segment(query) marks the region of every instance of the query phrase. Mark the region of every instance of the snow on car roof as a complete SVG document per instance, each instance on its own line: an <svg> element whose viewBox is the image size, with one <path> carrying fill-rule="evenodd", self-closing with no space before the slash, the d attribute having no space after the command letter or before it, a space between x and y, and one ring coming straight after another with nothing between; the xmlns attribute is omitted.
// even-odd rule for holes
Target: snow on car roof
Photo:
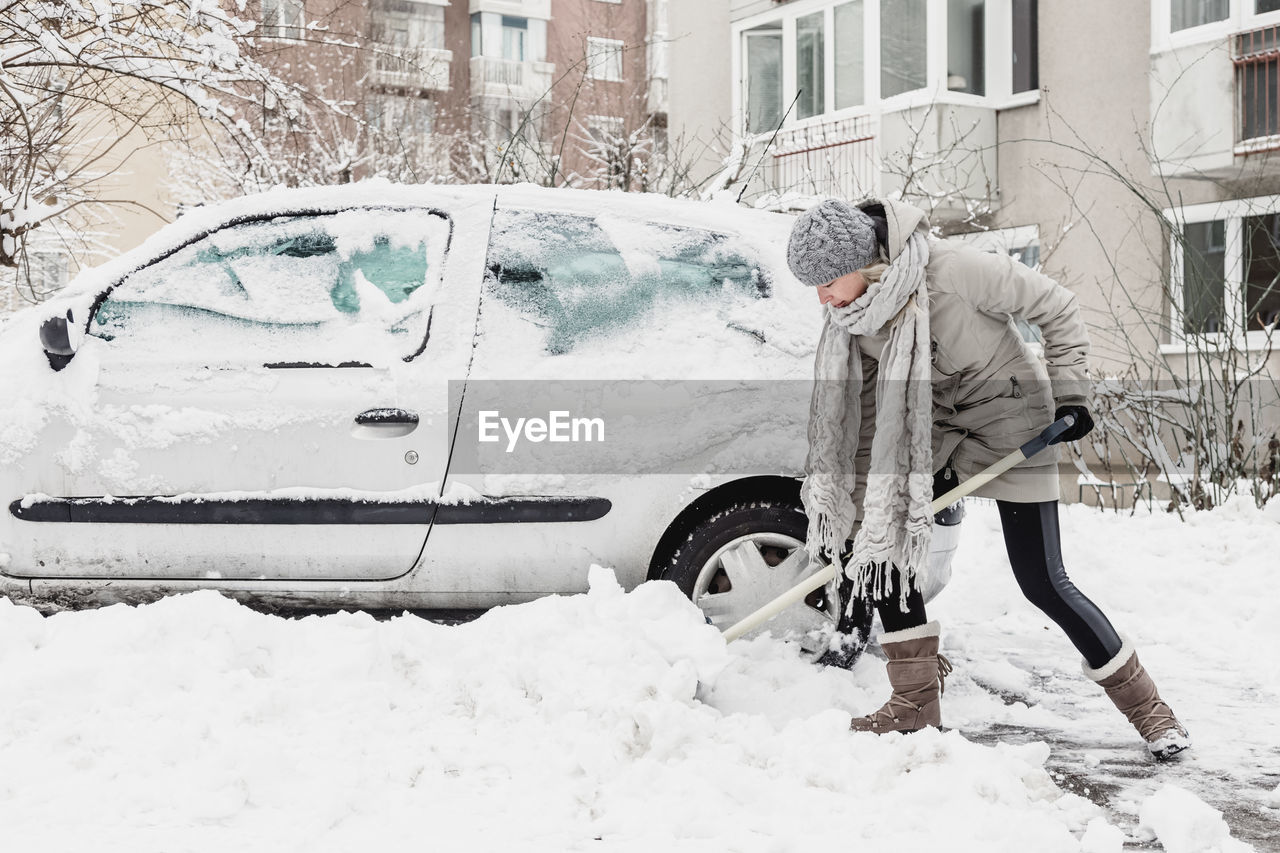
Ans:
<svg viewBox="0 0 1280 853"><path fill-rule="evenodd" d="M584 213L623 212L629 216L732 231L780 246L789 232L791 216L749 209L724 201L701 202L653 194L538 187L530 184L484 185L395 184L379 178L338 186L276 189L192 209L162 228L138 246L98 266L85 269L43 306L54 309L67 298L79 301L86 295L99 293L120 278L155 259L219 227L245 219L372 205L387 206L437 206L447 210L451 204L480 202L496 197L499 204ZM46 317L56 312L46 309Z"/></svg>
<svg viewBox="0 0 1280 853"><path fill-rule="evenodd" d="M163 227L138 246L100 265L83 270L54 297L44 303L44 307L55 307L68 299L79 301L86 295L99 293L125 275L170 252L208 233L228 224L248 219L367 206L447 206L451 203L480 201L492 197L492 186L399 185L376 179L352 184L330 187L282 188L190 209L173 222ZM45 315L50 316L56 311L46 310Z"/></svg>

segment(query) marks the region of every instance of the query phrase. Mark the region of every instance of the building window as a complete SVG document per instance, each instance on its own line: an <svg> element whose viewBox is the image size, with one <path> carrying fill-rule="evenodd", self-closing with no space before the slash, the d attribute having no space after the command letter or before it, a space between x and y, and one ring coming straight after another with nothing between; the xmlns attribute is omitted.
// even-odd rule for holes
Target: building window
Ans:
<svg viewBox="0 0 1280 853"><path fill-rule="evenodd" d="M301 38L304 31L304 6L302 0L263 0L262 12L263 18L261 32L264 37L295 39Z"/></svg>
<svg viewBox="0 0 1280 853"><path fill-rule="evenodd" d="M1183 231L1182 265L1182 329L1185 334L1220 333L1224 319L1225 274L1225 223L1222 219L1213 221L1186 224Z"/></svg>
<svg viewBox="0 0 1280 853"><path fill-rule="evenodd" d="M1013 0L1012 10L1012 93L1038 90L1038 20L1036 0Z"/></svg>
<svg viewBox="0 0 1280 853"><path fill-rule="evenodd" d="M880 32L881 48L881 97L885 98L923 88L927 85L927 23L926 0L881 0Z"/></svg>
<svg viewBox="0 0 1280 853"><path fill-rule="evenodd" d="M1280 214L1273 213L1260 216L1245 217L1243 221L1245 254L1244 261L1243 301L1245 330L1251 332L1275 329L1280 318Z"/></svg>
<svg viewBox="0 0 1280 853"><path fill-rule="evenodd" d="M1178 31L1227 19L1229 9L1229 0L1171 0L1171 31Z"/></svg>
<svg viewBox="0 0 1280 853"><path fill-rule="evenodd" d="M1255 14L1262 14L1275 11L1280 11L1280 0L1256 0L1255 10Z"/></svg>
<svg viewBox="0 0 1280 853"><path fill-rule="evenodd" d="M1277 109L1277 91L1280 75L1280 27L1269 27L1235 35L1232 40L1235 70L1238 123L1238 142L1280 135L1280 113Z"/></svg>
<svg viewBox="0 0 1280 853"><path fill-rule="evenodd" d="M622 81L624 42L618 40L587 37L587 77L600 80Z"/></svg>
<svg viewBox="0 0 1280 853"><path fill-rule="evenodd" d="M376 43L374 67L377 71L403 75L422 78L432 61L432 57L425 55L424 51L442 49L444 41L444 7L403 0L374 0L370 10L372 40Z"/></svg>
<svg viewBox="0 0 1280 853"><path fill-rule="evenodd" d="M502 58L508 60L522 62L526 60L526 49L528 37L528 21L524 18L503 15L501 24L502 40Z"/></svg>
<svg viewBox="0 0 1280 853"><path fill-rule="evenodd" d="M798 92L797 118L804 119L824 113L825 95L825 72L824 29L823 12L818 12L797 19L795 33L796 73L796 84Z"/></svg>
<svg viewBox="0 0 1280 853"><path fill-rule="evenodd" d="M26 269L30 290L39 294L47 294L62 288L68 280L68 256L64 252L53 250L29 250L26 254Z"/></svg>
<svg viewBox="0 0 1280 853"><path fill-rule="evenodd" d="M1280 196L1238 200L1196 206L1165 212L1173 230L1172 254L1173 314L1174 346L1185 346L1185 340L1200 336L1222 336L1252 347L1268 347L1275 332L1280 330Z"/></svg>
<svg viewBox="0 0 1280 853"><path fill-rule="evenodd" d="M377 133L400 139L420 139L430 135L434 132L435 102L428 98L381 94L375 94L366 101L366 119L371 129Z"/></svg>
<svg viewBox="0 0 1280 853"><path fill-rule="evenodd" d="M782 33L780 27L760 27L743 33L743 48L745 68L746 98L746 132L750 134L762 133L776 128L783 118L782 67L783 46Z"/></svg>
<svg viewBox="0 0 1280 853"><path fill-rule="evenodd" d="M435 115L435 101L428 98L406 98L406 120L405 124L415 136L420 138L431 135L434 131Z"/></svg>
<svg viewBox="0 0 1280 853"><path fill-rule="evenodd" d="M947 89L957 91L981 96L985 94L985 0L948 0Z"/></svg>
<svg viewBox="0 0 1280 853"><path fill-rule="evenodd" d="M834 62L835 110L861 105L864 101L864 3L860 0L835 6L833 13L834 23L833 52Z"/></svg>
<svg viewBox="0 0 1280 853"><path fill-rule="evenodd" d="M741 89L737 102L747 134L758 134L820 117L855 118L866 111L859 108L889 100L890 110L900 108L892 103L906 93L939 94L941 89L987 100L997 109L1029 103L1030 98L1012 96L1039 90L1037 47L1037 0L827 0L820 4L815 0L794 11L783 5L767 21L735 29L741 40L735 56Z"/></svg>

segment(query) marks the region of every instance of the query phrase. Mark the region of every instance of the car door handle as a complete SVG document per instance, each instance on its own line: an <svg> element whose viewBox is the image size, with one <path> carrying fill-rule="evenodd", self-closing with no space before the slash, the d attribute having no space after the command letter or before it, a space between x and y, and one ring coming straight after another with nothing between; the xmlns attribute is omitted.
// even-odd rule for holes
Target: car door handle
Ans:
<svg viewBox="0 0 1280 853"><path fill-rule="evenodd" d="M362 426L405 425L418 425L419 417L417 413L397 408L371 408L355 416L355 423Z"/></svg>

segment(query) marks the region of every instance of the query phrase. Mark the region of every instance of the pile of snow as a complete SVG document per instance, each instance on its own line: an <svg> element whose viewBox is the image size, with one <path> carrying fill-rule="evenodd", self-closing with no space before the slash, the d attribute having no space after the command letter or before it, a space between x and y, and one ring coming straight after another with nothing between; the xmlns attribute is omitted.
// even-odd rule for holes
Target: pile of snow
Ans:
<svg viewBox="0 0 1280 853"><path fill-rule="evenodd" d="M1167 853L1243 853L1253 848L1230 837L1230 832L1221 812L1206 804L1189 791L1175 785L1166 785L1143 804L1140 814L1142 825L1152 831L1162 844Z"/></svg>
<svg viewBox="0 0 1280 853"><path fill-rule="evenodd" d="M444 627L408 615L385 621L349 614L289 620L258 614L212 592L50 617L0 601L0 827L13 850L323 850L432 848L505 851L871 849L1120 853L1126 844L1159 844L1167 852L1241 853L1252 848L1232 836L1231 809L1270 813L1277 801L1271 757L1277 748L1275 662L1255 652L1280 646L1280 628L1266 613L1280 595L1273 566L1280 533L1279 500L1261 512L1241 502L1181 523L1162 515L1124 517L1071 506L1063 511L1064 546L1073 578L1130 634L1196 740L1196 748L1171 766L1153 763L1126 722L1079 672L1078 659L1060 634L1019 596L1007 569L994 506L971 505L952 585L930 608L944 626L943 647L956 665L944 698L944 730L881 737L847 732L849 714L874 709L888 692L882 661L866 654L852 671L814 667L789 644L766 636L727 646L672 584L651 582L625 594L609 570L593 569L590 593L496 609L470 624ZM1060 787L1063 752L1083 751L1070 792ZM1105 810L1089 799L1094 783L1115 787ZM1245 666L1259 670L1257 681L1240 683ZM1215 724L1225 707L1234 709L1230 726Z"/></svg>
<svg viewBox="0 0 1280 853"><path fill-rule="evenodd" d="M817 670L775 640L746 643L731 656L717 633L670 583L651 583L625 595L608 571L595 570L590 594L498 609L470 624L450 628L407 616L384 622L349 614L289 621L252 612L213 593L191 594L136 609L121 606L45 618L0 601L0 767L0 822L13 849L161 850L395 849L542 850L764 849L813 843L827 849L867 840L914 850L966 838L979 850L1077 850L1075 835L1099 810L1058 790L1042 767L1047 747L989 748L969 743L958 732L882 737L847 733L848 714L837 706L777 723L768 714L732 711L747 679L761 695L774 692L774 680L811 694L834 688L862 702L871 698L846 672ZM722 681L729 710L716 707Z"/></svg>

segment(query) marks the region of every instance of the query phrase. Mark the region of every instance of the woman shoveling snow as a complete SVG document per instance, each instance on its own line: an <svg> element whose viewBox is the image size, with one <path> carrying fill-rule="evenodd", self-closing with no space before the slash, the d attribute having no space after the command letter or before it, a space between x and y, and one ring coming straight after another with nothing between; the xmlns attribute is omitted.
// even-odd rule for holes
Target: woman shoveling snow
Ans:
<svg viewBox="0 0 1280 853"><path fill-rule="evenodd" d="M928 561L932 498L1020 447L1054 417L1073 415L1076 423L1063 440L1079 440L1093 428L1083 393L1088 340L1073 293L1012 259L931 237L925 213L904 203L874 200L855 205L828 199L798 217L791 234L787 261L799 281L815 288L826 311L816 358L816 378L808 427L809 451L802 497L810 522L806 547L817 558L838 556L847 576L875 606L885 630L879 641L886 654L892 696L878 711L851 721L855 731L908 731L941 724L940 698L949 663L939 653L939 625L927 619L921 590ZM1012 469L974 492L997 501L1011 566L1024 595L1059 625L1084 658L1083 668L1133 724L1156 759L1168 759L1191 746L1188 734L1159 694L1129 642L1121 638L1101 610L1072 584L1063 567L1059 538L1057 454L1044 453ZM1046 367L1027 349L1009 316L1018 315L1042 329Z"/></svg>

